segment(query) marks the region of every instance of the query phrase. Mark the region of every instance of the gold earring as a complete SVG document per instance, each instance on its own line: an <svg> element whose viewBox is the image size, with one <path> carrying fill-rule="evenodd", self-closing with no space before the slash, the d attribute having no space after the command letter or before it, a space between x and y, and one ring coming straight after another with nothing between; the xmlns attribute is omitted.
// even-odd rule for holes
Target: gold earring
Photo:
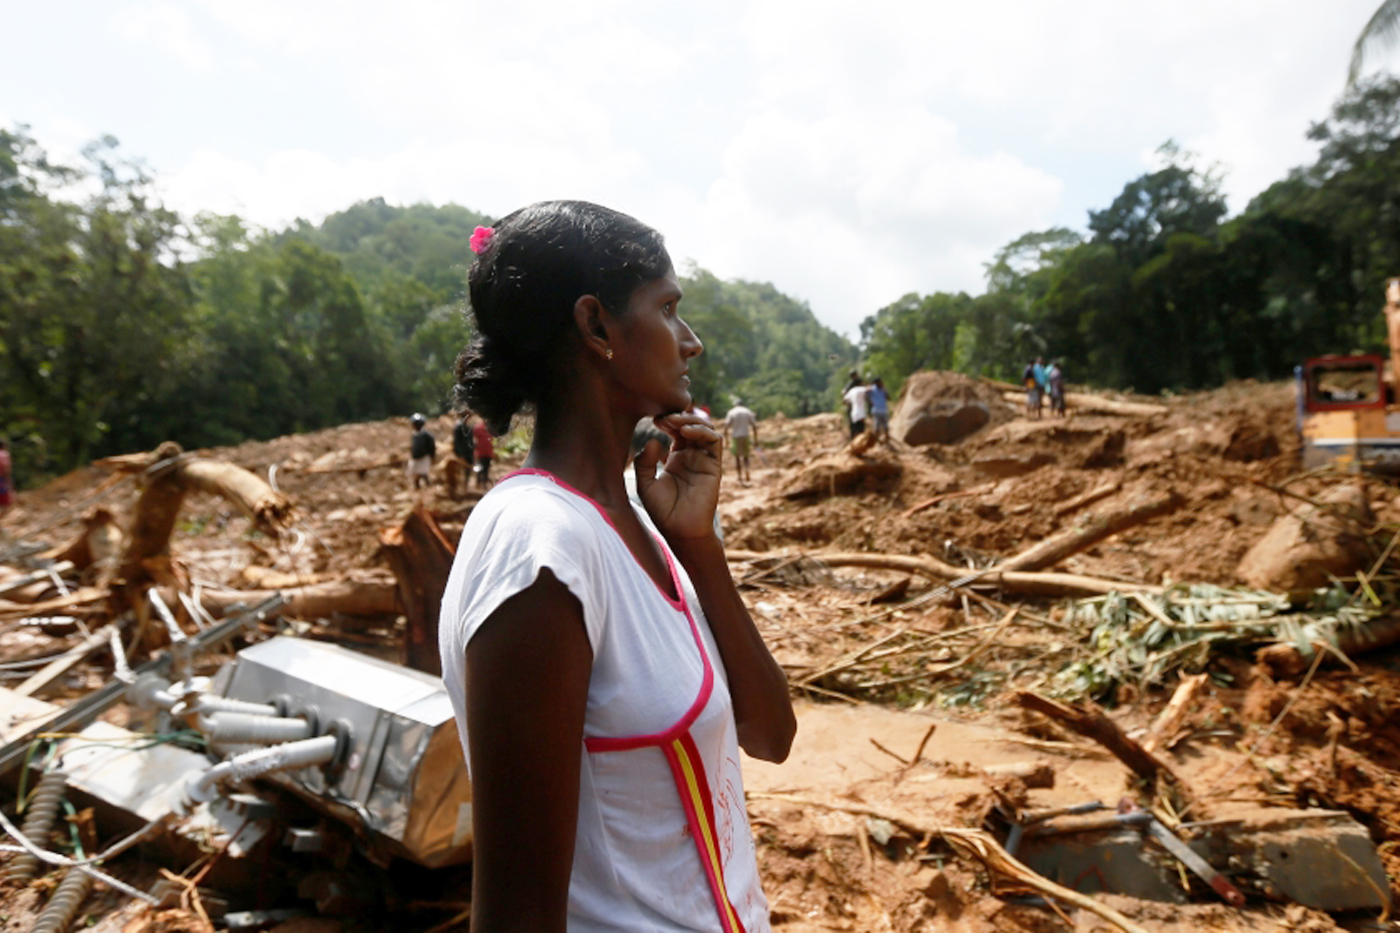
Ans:
<svg viewBox="0 0 1400 933"><path fill-rule="evenodd" d="M610 347L606 352L606 357L608 360L612 360L614 354L612 349Z"/></svg>

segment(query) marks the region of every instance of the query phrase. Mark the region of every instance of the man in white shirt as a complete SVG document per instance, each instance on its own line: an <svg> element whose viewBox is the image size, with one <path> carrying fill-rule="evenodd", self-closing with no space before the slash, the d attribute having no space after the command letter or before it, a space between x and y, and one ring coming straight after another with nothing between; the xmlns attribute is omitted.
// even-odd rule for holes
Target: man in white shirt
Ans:
<svg viewBox="0 0 1400 933"><path fill-rule="evenodd" d="M863 432L865 428L865 422L868 412L868 387L864 385L858 377L853 377L854 383L846 392L842 398L849 411L851 438L853 439Z"/></svg>
<svg viewBox="0 0 1400 933"><path fill-rule="evenodd" d="M749 458L752 444L757 444L757 420L754 412L742 404L741 400L735 399L734 405L730 409L724 420L724 428L726 435L732 435L732 445L736 461L738 475L741 485L747 485L750 480Z"/></svg>

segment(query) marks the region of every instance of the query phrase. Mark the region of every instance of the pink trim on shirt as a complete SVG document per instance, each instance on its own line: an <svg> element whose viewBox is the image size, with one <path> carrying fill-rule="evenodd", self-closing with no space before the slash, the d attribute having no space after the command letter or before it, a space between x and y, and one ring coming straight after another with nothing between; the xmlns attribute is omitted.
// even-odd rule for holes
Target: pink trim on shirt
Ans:
<svg viewBox="0 0 1400 933"><path fill-rule="evenodd" d="M677 569L668 548L658 537L658 542L679 599L673 600L657 585L658 590L670 605L684 613L703 664L702 682L695 701L677 722L664 731L647 735L616 737L594 736L585 738L585 747L590 752L622 751L668 744L686 732L698 717L710 699L714 683L714 671L695 618L689 608ZM543 476L560 487L592 504L614 533L618 533L616 527L600 504L547 471L534 468L524 468L503 476L500 483L517 475ZM644 569L628 549L635 563L645 573Z"/></svg>
<svg viewBox="0 0 1400 933"><path fill-rule="evenodd" d="M535 468L522 468L505 475L499 482L521 475L541 476L549 480L559 487L591 504L620 540L621 535L605 508L591 497L573 487L546 470ZM658 535L653 535L667 564L672 584L677 595L674 599L653 579L653 583L669 605L676 610L688 612L685 605L685 596L668 551ZM650 580L650 575L628 547L628 554Z"/></svg>

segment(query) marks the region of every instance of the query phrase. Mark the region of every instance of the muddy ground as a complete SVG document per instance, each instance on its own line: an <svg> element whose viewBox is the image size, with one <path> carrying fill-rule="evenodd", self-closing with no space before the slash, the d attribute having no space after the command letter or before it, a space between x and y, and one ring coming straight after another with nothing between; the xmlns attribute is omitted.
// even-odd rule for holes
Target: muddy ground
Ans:
<svg viewBox="0 0 1400 933"><path fill-rule="evenodd" d="M1029 420L1010 405L998 407L987 426L953 445L876 447L856 456L839 415L763 421L750 487L726 477L720 503L727 548L782 556L733 563L747 604L794 685L801 723L793 760L782 766L746 762L750 809L776 930L1047 931L1112 928L1086 913L1017 904L1017 890L939 843L852 808L918 815L922 826L990 827L999 800L1050 807L1142 793L1125 768L1095 745L1017 707L1015 690L1055 693L1057 673L1091 655L1063 600L991 591L937 596L929 579L899 571L826 565L797 555L846 552L933 557L958 567L984 568L1066 528L1096 507L1075 502L1098 492L1103 503L1153 490L1173 490L1181 502L1168 512L1113 535L1047 569L1130 583L1208 583L1237 588L1239 561L1276 521L1321 494L1337 476L1302 473L1291 385L1240 383L1212 392L1161 400L1163 414L1127 416L1073 411L1068 419ZM1352 657L1354 671L1322 666L1305 681L1277 679L1254 662L1252 644L1214 647L1152 679L1111 678L1093 695L1129 735L1146 728L1176 685L1178 669L1208 672L1209 682L1165 753L1212 816L1259 804L1345 809L1370 830L1392 880L1400 878L1400 741L1393 726L1400 702L1400 654L1381 650ZM176 557L201 586L248 587L245 567L266 567L306 575L388 579L377 537L423 502L453 542L475 499L449 497L440 470L430 489L413 492L402 473L408 423L372 422L199 453L246 466L293 499L300 515L296 534L274 543L219 499L197 494L186 500L172 545ZM136 483L92 466L20 495L0 527L9 538L60 543L77 534L83 514L99 504L127 514L136 500ZM1193 904L1173 906L1106 896L1117 909L1150 930L1328 930L1368 923L1257 898L1238 911L1193 888ZM465 886L447 879L413 911L402 900L374 918L325 918L282 929L427 929L451 922L452 910L421 905L460 903ZM304 634L395 658L402 619L308 619ZM110 892L89 902L84 922L113 930L181 929L188 916L158 921ZM0 629L0 662L61 651L75 637L12 624ZM107 681L112 665L98 656L46 694L64 703ZM1400 528L1400 508L1388 484L1367 484L1376 541ZM43 882L26 891L6 891L2 930L25 929L45 891ZM191 868L135 855L120 868L135 878ZM1037 764L1054 775L1052 787L1033 787L997 771ZM498 477L521 460L522 437L499 444ZM449 448L451 421L430 422L442 454ZM880 661L880 645L906 646ZM0 685L25 675L0 669Z"/></svg>

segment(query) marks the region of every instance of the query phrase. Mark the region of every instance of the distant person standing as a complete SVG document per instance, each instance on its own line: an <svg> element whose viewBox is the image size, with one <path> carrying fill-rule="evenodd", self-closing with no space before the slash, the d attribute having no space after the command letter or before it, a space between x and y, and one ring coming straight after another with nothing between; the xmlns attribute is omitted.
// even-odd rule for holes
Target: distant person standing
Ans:
<svg viewBox="0 0 1400 933"><path fill-rule="evenodd" d="M1047 371L1047 380L1051 411L1052 416L1064 417L1066 415L1063 377L1063 373L1060 361L1055 359Z"/></svg>
<svg viewBox="0 0 1400 933"><path fill-rule="evenodd" d="M472 433L474 441L474 452L475 458L473 470L476 485L478 489L486 489L490 487L490 470L494 454L493 439L484 421L477 417L473 419Z"/></svg>
<svg viewBox="0 0 1400 933"><path fill-rule="evenodd" d="M413 430L410 441L410 457L407 469L413 488L417 489L429 484L432 464L435 458L436 449L435 438L425 429L425 418L421 413L415 413L411 419Z"/></svg>
<svg viewBox="0 0 1400 933"><path fill-rule="evenodd" d="M12 462L7 442L4 438L0 438L0 516L4 515L9 509L13 503L12 482Z"/></svg>
<svg viewBox="0 0 1400 933"><path fill-rule="evenodd" d="M877 441L888 445L889 437L889 419L888 396L882 378L876 376L868 391L868 397L870 405L870 413L873 424L873 432Z"/></svg>
<svg viewBox="0 0 1400 933"><path fill-rule="evenodd" d="M467 482L464 474L472 469L474 461L474 437L468 415L464 413L454 427L452 441L454 456L448 460L446 476L449 496L456 498L458 483L460 479L465 490Z"/></svg>
<svg viewBox="0 0 1400 933"><path fill-rule="evenodd" d="M1022 380L1026 390L1026 416L1037 420L1041 415L1042 398L1040 381L1037 377L1037 360L1028 362L1023 371Z"/></svg>
<svg viewBox="0 0 1400 933"><path fill-rule="evenodd" d="M742 400L736 398L734 404L724 418L724 430L727 435L732 435L732 443L740 485L747 485L751 480L750 463L751 446L757 443L757 420L754 412L742 404Z"/></svg>
<svg viewBox="0 0 1400 933"><path fill-rule="evenodd" d="M866 419L868 414L868 389L857 374L852 373L853 385L843 394L843 401L848 410L850 422L850 435L852 439L864 432Z"/></svg>

